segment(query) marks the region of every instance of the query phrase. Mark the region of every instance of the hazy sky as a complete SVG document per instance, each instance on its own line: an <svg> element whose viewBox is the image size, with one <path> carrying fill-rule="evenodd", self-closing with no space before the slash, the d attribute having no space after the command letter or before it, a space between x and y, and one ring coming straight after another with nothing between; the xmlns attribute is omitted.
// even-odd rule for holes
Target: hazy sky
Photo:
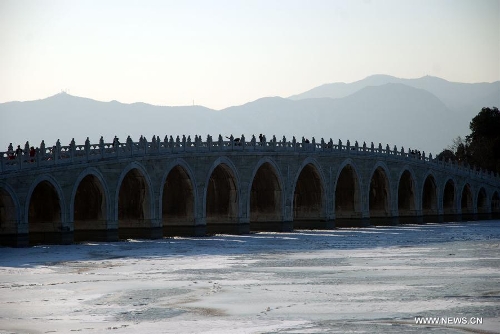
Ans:
<svg viewBox="0 0 500 334"><path fill-rule="evenodd" d="M70 94L105 101L116 100L127 103L140 101L160 105L190 105L194 103L217 109L241 104L266 96L288 96L302 92L324 83L357 81L371 74L386 74L407 78L431 75L462 82L490 82L500 80L500 1L403 0L303 1L272 0L222 1L75 1L10 1L0 0L0 102L40 99L68 89Z"/></svg>

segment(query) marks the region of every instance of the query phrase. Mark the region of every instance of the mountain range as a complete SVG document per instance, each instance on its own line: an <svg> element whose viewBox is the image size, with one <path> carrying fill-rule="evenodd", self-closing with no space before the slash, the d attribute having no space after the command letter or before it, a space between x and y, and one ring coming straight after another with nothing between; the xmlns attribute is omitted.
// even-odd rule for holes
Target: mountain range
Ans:
<svg viewBox="0 0 500 334"><path fill-rule="evenodd" d="M450 82L440 78L427 76L416 79L403 79L385 75L373 75L357 82L326 84L287 98L277 97L265 97L249 103L220 110L214 110L200 106L156 106L144 103L125 104L115 101L103 102L62 93L44 99L24 102L9 102L0 104L0 120L2 124L0 135L0 151L4 151L9 143L24 145L29 140L32 146L39 146L42 138L49 147L59 138L62 145L67 145L73 137L78 144L83 143L88 136L91 142L97 142L102 135L107 143L116 135L123 141L129 134L135 142L141 134L150 140L153 135L158 135L163 139L165 135L198 135L227 136L244 134L248 141L252 135L265 134L269 139L274 134L280 140L284 134L290 141L291 136L321 139L345 140L379 144L416 149L435 154L450 145L457 136L464 136L469 133L469 121L484 107L500 106L500 82L471 84Z"/></svg>

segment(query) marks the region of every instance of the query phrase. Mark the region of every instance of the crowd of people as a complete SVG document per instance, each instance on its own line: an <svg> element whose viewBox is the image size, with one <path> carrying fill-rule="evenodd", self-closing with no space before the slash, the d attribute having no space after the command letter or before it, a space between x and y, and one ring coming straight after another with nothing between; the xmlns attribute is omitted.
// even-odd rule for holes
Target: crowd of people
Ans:
<svg viewBox="0 0 500 334"><path fill-rule="evenodd" d="M29 155L29 162L34 162L36 156L37 150L32 146L27 150L23 150L19 144L15 151L11 142L9 146L8 145L7 156L8 160L14 160L19 157L21 157L25 154ZM119 139L116 135L113 140L113 145L115 148L121 145ZM233 138L234 145L240 146L242 139L238 137ZM261 144L265 142L265 138L263 134L259 134L258 138ZM304 143L310 143L309 139L304 139ZM226 137L227 139L231 139L230 137Z"/></svg>
<svg viewBox="0 0 500 334"><path fill-rule="evenodd" d="M412 150L411 149L410 154L415 157L418 156L418 158L421 158L422 155L420 151L418 150Z"/></svg>
<svg viewBox="0 0 500 334"><path fill-rule="evenodd" d="M29 162L34 162L35 157L36 155L36 151L35 149L32 145L27 152L26 152L22 149L20 145L17 145L17 148L14 152L13 147L11 142L8 148L7 155L7 156L9 160L14 160L18 157L20 157L25 153L28 153L30 158Z"/></svg>

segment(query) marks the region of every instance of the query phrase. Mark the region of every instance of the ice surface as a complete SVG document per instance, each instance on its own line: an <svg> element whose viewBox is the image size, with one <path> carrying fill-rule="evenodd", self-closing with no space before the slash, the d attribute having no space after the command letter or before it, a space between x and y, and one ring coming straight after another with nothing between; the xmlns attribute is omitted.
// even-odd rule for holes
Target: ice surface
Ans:
<svg viewBox="0 0 500 334"><path fill-rule="evenodd" d="M22 249L0 248L0 333L310 333L379 333L420 332L432 329L433 333L463 332L499 332L500 325L500 221L473 222L315 231L306 230L289 233L259 233L239 236L221 235L204 238L171 238L159 240L132 240L125 242L40 246ZM483 317L483 325L424 326L415 324L414 316L445 317Z"/></svg>

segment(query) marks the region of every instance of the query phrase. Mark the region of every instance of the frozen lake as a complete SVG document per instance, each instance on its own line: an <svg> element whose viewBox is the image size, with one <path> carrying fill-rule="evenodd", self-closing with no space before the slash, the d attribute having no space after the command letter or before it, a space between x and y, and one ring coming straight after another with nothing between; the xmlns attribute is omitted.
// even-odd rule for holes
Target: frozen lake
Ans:
<svg viewBox="0 0 500 334"><path fill-rule="evenodd" d="M240 236L220 235L204 238L177 238L157 240L132 240L125 242L43 246L22 249L0 248L0 333L298 333L390 333L427 331L432 327L432 333L500 332L500 221L477 222L311 231L302 230L291 233L259 233ZM450 318L448 325L415 325L416 316ZM483 324L463 324L463 320L475 322L479 319Z"/></svg>

